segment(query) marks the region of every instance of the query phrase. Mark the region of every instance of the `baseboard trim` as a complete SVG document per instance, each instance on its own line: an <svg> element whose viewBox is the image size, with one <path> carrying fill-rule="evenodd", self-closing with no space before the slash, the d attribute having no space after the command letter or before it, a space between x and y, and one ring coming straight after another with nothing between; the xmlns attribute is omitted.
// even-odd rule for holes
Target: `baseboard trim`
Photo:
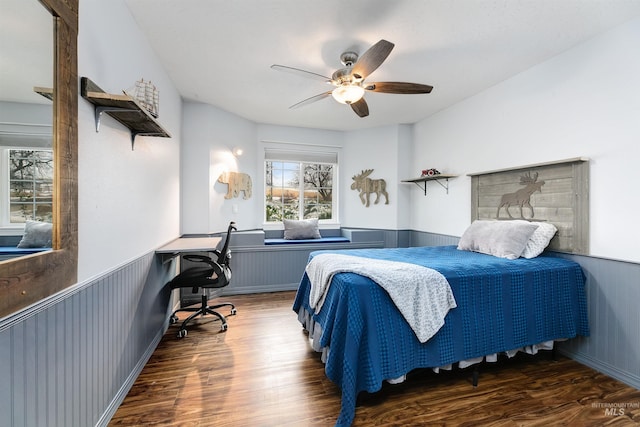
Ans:
<svg viewBox="0 0 640 427"><path fill-rule="evenodd" d="M285 291L293 291L297 290L299 286L298 282L294 283L276 284L268 284L256 286L254 285L239 285L234 283L232 286L225 288L221 295L226 296L238 294L244 294L267 293Z"/></svg>
<svg viewBox="0 0 640 427"><path fill-rule="evenodd" d="M640 377L632 373L623 371L616 367L583 354L564 350L559 348L558 351L563 355L576 361L597 371L607 375L639 390L640 390Z"/></svg>

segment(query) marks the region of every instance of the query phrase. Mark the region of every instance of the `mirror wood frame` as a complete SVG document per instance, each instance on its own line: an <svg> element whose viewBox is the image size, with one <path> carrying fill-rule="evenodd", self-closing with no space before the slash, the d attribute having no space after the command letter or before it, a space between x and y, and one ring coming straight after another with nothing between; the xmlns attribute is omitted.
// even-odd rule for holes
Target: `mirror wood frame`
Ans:
<svg viewBox="0 0 640 427"><path fill-rule="evenodd" d="M54 173L53 233L52 240L54 250L0 262L0 319L56 293L72 285L77 282L78 230L77 213L78 209L77 198L78 94L77 57L78 14L79 0L38 0L52 15L54 24L53 129Z"/></svg>

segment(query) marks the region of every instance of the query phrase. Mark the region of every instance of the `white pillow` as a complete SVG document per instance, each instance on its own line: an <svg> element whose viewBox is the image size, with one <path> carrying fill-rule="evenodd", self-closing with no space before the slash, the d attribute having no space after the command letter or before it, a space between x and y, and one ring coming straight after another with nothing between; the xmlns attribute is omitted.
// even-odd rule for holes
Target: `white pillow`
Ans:
<svg viewBox="0 0 640 427"><path fill-rule="evenodd" d="M292 240L307 239L317 239L321 238L318 226L318 221L317 217L312 219L304 220L291 220L285 219L283 220L284 228L284 239Z"/></svg>
<svg viewBox="0 0 640 427"><path fill-rule="evenodd" d="M48 248L52 247L52 224L45 222L27 220L25 226L25 231L23 237L16 247L21 248L39 248L44 247Z"/></svg>
<svg viewBox="0 0 640 427"><path fill-rule="evenodd" d="M504 221L488 220L476 220L466 230L460 240L457 248L461 250L473 251L508 259L516 259L521 256L530 237L539 226L523 220Z"/></svg>
<svg viewBox="0 0 640 427"><path fill-rule="evenodd" d="M537 229L534 232L529 239L521 256L528 259L536 257L541 254L548 245L558 229L552 224L544 222L540 222Z"/></svg>

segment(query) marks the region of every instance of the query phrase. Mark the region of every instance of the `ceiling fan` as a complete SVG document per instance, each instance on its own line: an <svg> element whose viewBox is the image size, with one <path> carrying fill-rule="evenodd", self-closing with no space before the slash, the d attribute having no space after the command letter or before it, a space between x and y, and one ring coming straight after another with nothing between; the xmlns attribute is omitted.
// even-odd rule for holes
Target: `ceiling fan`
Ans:
<svg viewBox="0 0 640 427"><path fill-rule="evenodd" d="M365 117L369 115L368 105L363 97L366 91L397 94L415 94L430 93L434 87L429 85L404 82L385 82L365 83L365 78L378 68L386 59L395 45L383 39L372 46L359 57L357 53L351 51L342 53L340 59L344 67L335 71L331 78L312 72L288 66L273 64L271 69L288 72L322 81L336 87L332 90L316 95L294 104L289 108L298 108L331 96L338 102L349 105L358 116Z"/></svg>

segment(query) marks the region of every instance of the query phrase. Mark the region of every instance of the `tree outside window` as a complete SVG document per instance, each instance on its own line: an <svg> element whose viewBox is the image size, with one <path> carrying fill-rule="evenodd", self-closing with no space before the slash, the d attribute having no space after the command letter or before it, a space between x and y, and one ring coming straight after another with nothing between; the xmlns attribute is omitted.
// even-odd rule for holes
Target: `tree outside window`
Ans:
<svg viewBox="0 0 640 427"><path fill-rule="evenodd" d="M11 149L9 153L9 193L10 223L23 223L27 220L34 220L52 222L53 202L53 154L51 150L21 150Z"/></svg>
<svg viewBox="0 0 640 427"><path fill-rule="evenodd" d="M265 161L265 174L266 191L265 210L267 222L278 222L284 219L304 219L317 218L321 220L332 220L333 202L333 186L335 169L333 164L286 161Z"/></svg>

